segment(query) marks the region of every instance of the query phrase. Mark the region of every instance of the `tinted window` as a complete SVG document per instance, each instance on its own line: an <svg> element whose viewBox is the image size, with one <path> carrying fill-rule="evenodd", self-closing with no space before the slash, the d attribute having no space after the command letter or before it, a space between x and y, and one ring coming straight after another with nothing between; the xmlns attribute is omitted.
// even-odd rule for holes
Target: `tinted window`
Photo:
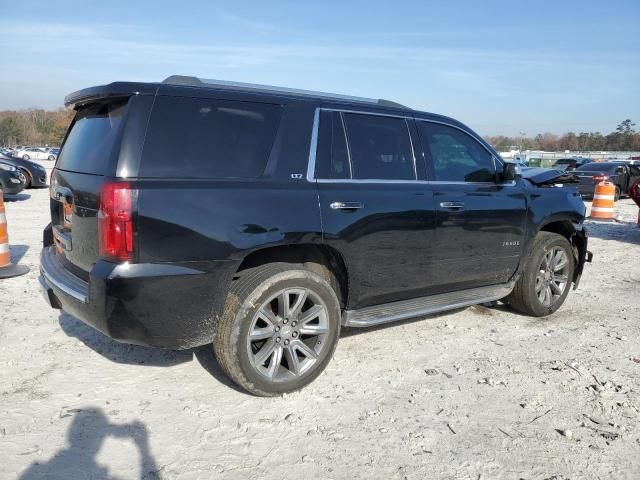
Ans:
<svg viewBox="0 0 640 480"><path fill-rule="evenodd" d="M610 164L594 162L592 163L585 164L577 168L576 170L581 171L611 171L615 169L618 165L614 164Z"/></svg>
<svg viewBox="0 0 640 480"><path fill-rule="evenodd" d="M125 111L126 101L113 103L89 105L81 108L77 113L57 162L56 167L64 170L94 174L106 174L109 169L111 155L114 148Z"/></svg>
<svg viewBox="0 0 640 480"><path fill-rule="evenodd" d="M415 176L414 164L411 143L407 124L404 119L391 117L357 114L343 113L349 146L353 179L414 180Z"/></svg>
<svg viewBox="0 0 640 480"><path fill-rule="evenodd" d="M143 177L172 177L229 178L256 178L263 174L275 137L281 114L281 106L254 103L180 97L159 97L155 103L148 130L139 175Z"/></svg>
<svg viewBox="0 0 640 480"><path fill-rule="evenodd" d="M490 182L495 181L495 169L492 155L477 141L467 134L455 128L428 122L417 122L420 134L425 144L425 148L433 165L435 181L484 182Z"/></svg>
<svg viewBox="0 0 640 480"><path fill-rule="evenodd" d="M320 117L320 121L318 141L318 148L316 160L316 178L327 179L338 179L351 178L351 175L345 136L340 113L328 111L322 111Z"/></svg>

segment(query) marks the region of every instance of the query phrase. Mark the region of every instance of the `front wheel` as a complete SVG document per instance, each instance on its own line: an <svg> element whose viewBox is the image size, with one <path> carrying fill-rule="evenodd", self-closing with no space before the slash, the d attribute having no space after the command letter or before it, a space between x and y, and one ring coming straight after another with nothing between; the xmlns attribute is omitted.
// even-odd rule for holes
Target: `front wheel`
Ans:
<svg viewBox="0 0 640 480"><path fill-rule="evenodd" d="M539 317L552 314L563 304L569 292L575 269L575 261L572 248L568 240L563 236L549 232L539 232L535 239L531 253L527 259L521 275L511 293L505 300L515 309L528 315Z"/></svg>
<svg viewBox="0 0 640 480"><path fill-rule="evenodd" d="M25 179L25 188L30 188L32 183L32 178L30 174L27 170L22 170L22 174L24 175Z"/></svg>
<svg viewBox="0 0 640 480"><path fill-rule="evenodd" d="M55 159L56 158L52 155L49 155L48 158L49 161L54 161Z"/></svg>
<svg viewBox="0 0 640 480"><path fill-rule="evenodd" d="M283 263L274 263L242 271L232 283L223 314L219 322L213 345L216 357L226 374L240 386L251 393L261 396L274 396L300 389L312 382L324 369L330 360L337 344L340 330L340 306L334 290L323 277L309 270Z"/></svg>
<svg viewBox="0 0 640 480"><path fill-rule="evenodd" d="M30 156L27 154L26 154L22 156L23 160L30 160Z"/></svg>

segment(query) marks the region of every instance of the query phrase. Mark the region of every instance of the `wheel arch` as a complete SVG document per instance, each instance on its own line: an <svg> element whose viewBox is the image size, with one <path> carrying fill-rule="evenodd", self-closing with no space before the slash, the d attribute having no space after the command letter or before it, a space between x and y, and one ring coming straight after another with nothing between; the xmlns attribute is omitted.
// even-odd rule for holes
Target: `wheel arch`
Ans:
<svg viewBox="0 0 640 480"><path fill-rule="evenodd" d="M333 248L325 245L307 244L295 244L266 247L253 251L244 257L237 269L236 273L246 269L270 263L279 262L290 263L294 265L301 265L324 277L334 289L342 308L347 308L349 293L349 278L346 264L340 252Z"/></svg>

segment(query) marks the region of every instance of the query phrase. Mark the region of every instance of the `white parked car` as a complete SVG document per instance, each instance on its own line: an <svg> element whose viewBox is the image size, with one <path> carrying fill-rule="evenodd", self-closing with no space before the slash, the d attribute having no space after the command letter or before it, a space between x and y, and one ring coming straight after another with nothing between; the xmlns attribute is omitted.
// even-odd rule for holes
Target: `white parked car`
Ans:
<svg viewBox="0 0 640 480"><path fill-rule="evenodd" d="M42 160L48 160L55 161L57 156L52 152L48 152L43 148L34 148L31 147L16 151L12 155L15 157L21 158L25 160L35 160L33 159Z"/></svg>

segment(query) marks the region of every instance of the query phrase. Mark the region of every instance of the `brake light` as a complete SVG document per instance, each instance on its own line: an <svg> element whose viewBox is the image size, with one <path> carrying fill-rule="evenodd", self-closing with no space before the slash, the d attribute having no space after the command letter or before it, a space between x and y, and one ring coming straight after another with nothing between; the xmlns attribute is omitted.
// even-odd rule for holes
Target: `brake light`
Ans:
<svg viewBox="0 0 640 480"><path fill-rule="evenodd" d="M593 180L598 182L601 181L605 181L609 179L609 177L605 175L595 175L591 178L593 178Z"/></svg>
<svg viewBox="0 0 640 480"><path fill-rule="evenodd" d="M133 237L132 199L134 192L128 182L111 182L105 184L101 190L100 207L98 214L99 242L100 255L106 259L118 261L127 261L133 258L134 245Z"/></svg>

